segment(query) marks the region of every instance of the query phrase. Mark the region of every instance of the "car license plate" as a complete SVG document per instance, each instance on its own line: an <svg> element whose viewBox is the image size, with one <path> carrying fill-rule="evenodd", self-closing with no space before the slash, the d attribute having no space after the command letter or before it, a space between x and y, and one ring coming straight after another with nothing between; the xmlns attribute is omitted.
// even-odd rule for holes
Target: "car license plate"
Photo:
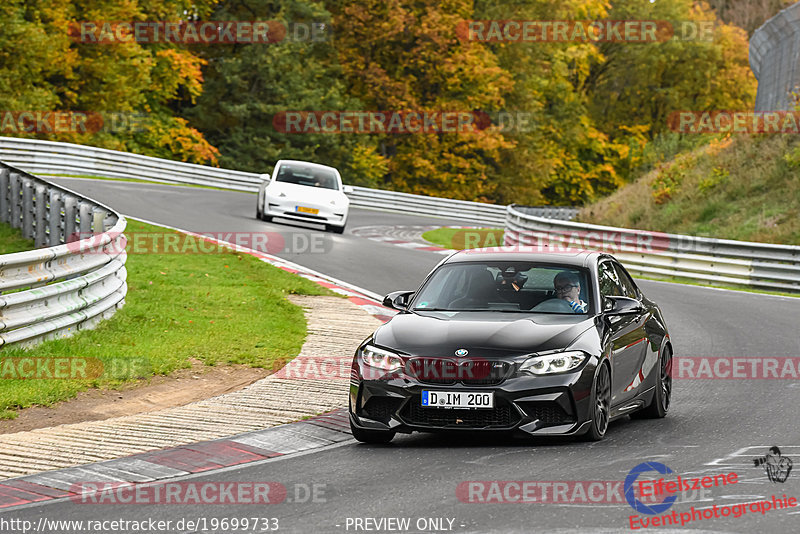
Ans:
<svg viewBox="0 0 800 534"><path fill-rule="evenodd" d="M319 213L319 209L306 207L302 206L296 206L296 211L305 213L314 214L316 214L315 215Z"/></svg>
<svg viewBox="0 0 800 534"><path fill-rule="evenodd" d="M451 408L493 408L493 392L470 392L462 391L458 392L448 391L439 391L423 390L422 393L421 403L423 407Z"/></svg>

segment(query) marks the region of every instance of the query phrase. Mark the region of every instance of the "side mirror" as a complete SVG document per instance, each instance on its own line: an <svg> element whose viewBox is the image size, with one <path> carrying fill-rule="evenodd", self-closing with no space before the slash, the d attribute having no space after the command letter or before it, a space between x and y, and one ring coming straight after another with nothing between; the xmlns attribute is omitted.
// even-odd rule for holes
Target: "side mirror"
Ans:
<svg viewBox="0 0 800 534"><path fill-rule="evenodd" d="M354 192L354 190L352 186L348 185L344 185L343 188L343 192L346 194L350 194Z"/></svg>
<svg viewBox="0 0 800 534"><path fill-rule="evenodd" d="M268 182L271 181L271 175L268 173L264 173L266 174L260 174L259 177L262 181Z"/></svg>
<svg viewBox="0 0 800 534"><path fill-rule="evenodd" d="M385 296L383 300L383 305L386 307L397 310L402 311L406 310L415 292L413 291L396 291Z"/></svg>
<svg viewBox="0 0 800 534"><path fill-rule="evenodd" d="M626 315L640 313L644 309L641 303L637 300L632 298L619 296L609 296L605 298L603 310L607 315Z"/></svg>

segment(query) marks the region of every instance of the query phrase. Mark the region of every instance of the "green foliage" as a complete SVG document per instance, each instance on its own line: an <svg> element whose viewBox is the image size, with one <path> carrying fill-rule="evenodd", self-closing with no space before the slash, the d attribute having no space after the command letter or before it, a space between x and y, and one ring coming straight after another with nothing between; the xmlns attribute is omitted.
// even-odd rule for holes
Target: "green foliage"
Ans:
<svg viewBox="0 0 800 534"><path fill-rule="evenodd" d="M197 162L215 163L218 154L199 132L177 116L172 108L178 100L192 101L202 91L202 60L190 51L169 43L142 44L134 42L102 44L80 42L69 34L71 21L181 20L189 16L206 17L216 0L199 0L190 4L184 0L109 2L97 0L9 0L0 7L0 16L4 29L0 37L0 110L19 111L70 111L106 114L134 113L147 114L150 130L120 129L109 131L30 133L20 132L16 135L72 142Z"/></svg>
<svg viewBox="0 0 800 534"><path fill-rule="evenodd" d="M319 1L288 1L277 3L266 0L254 0L245 4L238 1L222 1L210 16L215 20L277 20L289 29L291 24L327 24L310 40L293 40L291 31L286 39L276 44L238 44L233 47L207 47L199 52L208 63L204 71L205 85L196 105L184 109L183 113L222 154L220 160L221 166L256 172L269 172L277 159L301 159L335 166L341 170L345 183L374 187L385 172L386 163L376 152L377 143L368 137L333 134L296 134L280 132L273 124L274 115L288 111L327 110L350 110L362 108L360 102L348 94L331 40L330 15Z"/></svg>
<svg viewBox="0 0 800 534"><path fill-rule="evenodd" d="M501 202L533 203L579 204L611 192L621 184L616 168L629 151L622 143L611 142L609 136L601 132L588 115L589 97L582 89L592 64L601 59L594 44L550 42L510 43L486 43L498 59L501 67L513 76L514 87L505 94L506 109L513 112L529 113L533 117L528 131L510 131L506 135L515 145L503 151L497 171L499 182L497 200ZM604 18L607 13L606 3L601 1L564 2L553 0L529 0L516 3L512 6L486 1L476 3L474 19L555 20Z"/></svg>
<svg viewBox="0 0 800 534"><path fill-rule="evenodd" d="M712 189L727 180L730 175L729 171L723 168L718 167L714 167L708 177L701 179L698 183L698 190L701 192L705 192Z"/></svg>
<svg viewBox="0 0 800 534"><path fill-rule="evenodd" d="M26 251L35 248L33 240L23 238L20 230L13 228L9 225L4 223L0 223L0 255Z"/></svg>
<svg viewBox="0 0 800 534"><path fill-rule="evenodd" d="M637 129L646 135L648 141L668 139L685 146L687 136L669 135L668 116L675 111L697 111L727 109L751 110L755 97L756 81L749 68L747 36L741 29L715 20L714 14L707 5L686 0L652 3L647 0L633 0L622 3L615 3L607 16L613 20L637 19L642 20L689 21L700 24L706 21L714 24L712 39L685 39L677 38L646 44L618 43L600 43L597 48L602 59L594 64L583 89L591 96L590 114L598 127L613 139L627 137L626 130ZM626 179L637 175L643 165L650 164L646 147L635 153L626 166L620 166L619 170ZM682 34L681 24L674 27L679 38ZM695 135L687 137L709 138Z"/></svg>
<svg viewBox="0 0 800 534"><path fill-rule="evenodd" d="M713 141L721 139L723 135L709 134L682 134L670 131L657 133L654 138L646 143L636 164L631 166L630 177L638 177L671 160L680 154L690 152Z"/></svg>
<svg viewBox="0 0 800 534"><path fill-rule="evenodd" d="M482 0L165 0L131 0L117 4L99 0L8 0L0 8L4 31L0 37L0 110L60 110L145 113L148 118L145 131L43 134L37 136L257 172L268 172L278 158L304 159L337 166L347 183L470 200L540 204L581 204L595 201L679 153L702 145L716 137L670 132L668 122L671 112L752 109L756 84L749 68L747 33L729 22L752 23L734 14L744 4L763 15L771 13L783 0L752 6L752 0L714 0L724 23L707 4L690 0L608 2L604 0L519 0L511 4ZM713 40L668 40L651 43L586 42L484 42L465 39L458 29L468 20L590 20L594 19L714 22ZM195 45L168 43L79 43L68 36L70 22L126 20L269 20L281 22L290 32L278 43ZM495 118L494 124L472 132L408 134L285 133L273 121L283 111L433 111L478 112ZM527 127L501 127L496 118L500 112L527 119ZM311 39L294 39L293 24L317 24ZM673 186L666 183L660 198L667 199Z"/></svg>
<svg viewBox="0 0 800 534"><path fill-rule="evenodd" d="M743 135L712 142L659 167L610 196L584 208L579 215L579 220L599 224L682 234L711 236L731 239L800 245L800 175L796 172L800 146L793 135L774 134L770 135Z"/></svg>
<svg viewBox="0 0 800 534"><path fill-rule="evenodd" d="M368 187L377 188L381 183L383 177L387 174L389 167L388 162L388 158L381 156L374 147L362 144L358 144L353 149L349 166L353 183Z"/></svg>
<svg viewBox="0 0 800 534"><path fill-rule="evenodd" d="M653 192L652 196L656 204L663 204L669 201L672 197L680 188L688 170L693 168L695 164L695 159L690 156L686 156L668 164L665 168L658 173L653 181L652 186Z"/></svg>
<svg viewBox="0 0 800 534"><path fill-rule="evenodd" d="M410 2L406 0L358 0L345 4L329 2L336 34L336 48L349 93L359 99L366 109L464 112L499 109L504 105L502 94L511 87L510 76L498 65L495 57L486 47L460 39L455 30L460 22L472 16L471 2L464 0ZM384 187L416 193L470 200L492 200L497 198L497 169L502 150L514 145L493 127L472 132L431 133L379 136L380 154L387 158L388 172L383 182Z"/></svg>

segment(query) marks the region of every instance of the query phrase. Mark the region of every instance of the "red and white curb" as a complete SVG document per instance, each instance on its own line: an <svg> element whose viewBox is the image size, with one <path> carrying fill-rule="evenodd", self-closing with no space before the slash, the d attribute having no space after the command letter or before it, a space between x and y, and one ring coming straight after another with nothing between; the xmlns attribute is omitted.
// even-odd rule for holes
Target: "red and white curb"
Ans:
<svg viewBox="0 0 800 534"><path fill-rule="evenodd" d="M52 471L6 480L0 483L0 510L64 498L75 498L94 490L94 485L100 483L109 484L115 488L146 484L212 470L241 465L327 446L351 439L347 409L340 409L300 422L277 426L260 431L246 433L223 439L198 443L143 453L109 461Z"/></svg>

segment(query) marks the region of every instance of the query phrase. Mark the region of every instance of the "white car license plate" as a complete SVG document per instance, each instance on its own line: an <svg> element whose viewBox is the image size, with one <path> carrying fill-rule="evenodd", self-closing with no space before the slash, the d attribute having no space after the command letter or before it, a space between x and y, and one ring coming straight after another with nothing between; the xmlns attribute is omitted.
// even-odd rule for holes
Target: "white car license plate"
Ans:
<svg viewBox="0 0 800 534"><path fill-rule="evenodd" d="M439 391L423 390L421 401L422 407L453 408L493 408L494 399L493 392Z"/></svg>
<svg viewBox="0 0 800 534"><path fill-rule="evenodd" d="M315 214L315 215L319 213L319 209L302 206L296 206L296 211L304 213Z"/></svg>

